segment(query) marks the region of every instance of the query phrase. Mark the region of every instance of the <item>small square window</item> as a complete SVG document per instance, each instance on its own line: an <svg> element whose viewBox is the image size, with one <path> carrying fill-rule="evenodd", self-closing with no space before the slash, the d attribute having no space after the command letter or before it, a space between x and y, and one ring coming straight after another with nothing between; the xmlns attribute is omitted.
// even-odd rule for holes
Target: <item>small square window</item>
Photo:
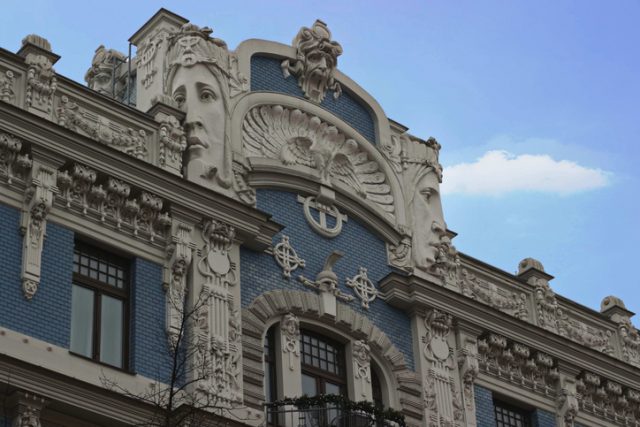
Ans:
<svg viewBox="0 0 640 427"><path fill-rule="evenodd" d="M494 401L495 418L496 422L496 427L531 427L530 418L530 411L499 401Z"/></svg>

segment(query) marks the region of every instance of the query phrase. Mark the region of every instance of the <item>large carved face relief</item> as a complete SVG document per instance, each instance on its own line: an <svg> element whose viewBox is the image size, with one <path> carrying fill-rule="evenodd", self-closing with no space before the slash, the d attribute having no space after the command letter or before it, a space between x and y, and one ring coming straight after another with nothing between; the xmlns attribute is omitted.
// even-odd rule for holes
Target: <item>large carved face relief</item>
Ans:
<svg viewBox="0 0 640 427"><path fill-rule="evenodd" d="M224 150L226 109L220 82L205 64L197 64L189 67L183 66L176 71L171 85L172 89L172 97L181 109L187 113L184 123L187 139L186 162L190 163L196 160L216 164L216 158L220 158Z"/></svg>
<svg viewBox="0 0 640 427"><path fill-rule="evenodd" d="M416 266L423 269L435 263L438 250L438 245L445 234L446 229L446 225L444 220L439 190L439 179L436 171L432 169L421 177L416 184L409 208L412 220L413 238L412 244L414 261Z"/></svg>

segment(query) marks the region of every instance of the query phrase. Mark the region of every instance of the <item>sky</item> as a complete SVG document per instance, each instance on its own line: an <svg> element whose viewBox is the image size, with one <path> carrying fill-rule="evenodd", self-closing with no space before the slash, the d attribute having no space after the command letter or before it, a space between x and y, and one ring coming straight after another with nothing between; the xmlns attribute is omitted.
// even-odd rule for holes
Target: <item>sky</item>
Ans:
<svg viewBox="0 0 640 427"><path fill-rule="evenodd" d="M505 0L413 1L240 1L133 1L85 2L4 0L0 20L0 47L16 52L24 35L36 33L47 38L61 59L55 66L57 72L82 83L95 49L101 44L126 53L130 36L162 6L202 26L212 26L215 36L224 39L233 50L244 39L260 38L289 44L301 26L310 26L317 17L325 21L344 50L338 67L377 99L388 116L410 128L409 132L425 139L432 135L442 144L441 162L444 166L443 205L448 227L459 234L454 241L458 250L514 274L521 258L536 257L555 278L551 283L556 292L598 311L602 299L609 294L621 297L631 311L640 311L640 278L630 270L640 256L640 171L636 165L640 160L640 0L594 1L538 0L531 2Z"/></svg>

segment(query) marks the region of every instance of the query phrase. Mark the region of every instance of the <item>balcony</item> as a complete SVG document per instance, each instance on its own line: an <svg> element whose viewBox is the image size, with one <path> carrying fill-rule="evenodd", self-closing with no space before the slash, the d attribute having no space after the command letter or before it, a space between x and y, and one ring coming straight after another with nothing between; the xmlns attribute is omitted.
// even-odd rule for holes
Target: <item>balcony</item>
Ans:
<svg viewBox="0 0 640 427"><path fill-rule="evenodd" d="M321 395L314 397L304 397L293 399L285 399L277 402L265 404L265 415L268 427L406 427L404 416L397 411L374 406L372 402L354 402L337 395Z"/></svg>

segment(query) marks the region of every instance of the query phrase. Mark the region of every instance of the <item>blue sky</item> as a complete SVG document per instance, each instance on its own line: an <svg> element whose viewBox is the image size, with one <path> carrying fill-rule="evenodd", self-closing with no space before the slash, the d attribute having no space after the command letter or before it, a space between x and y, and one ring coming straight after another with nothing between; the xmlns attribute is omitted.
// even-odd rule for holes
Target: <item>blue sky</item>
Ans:
<svg viewBox="0 0 640 427"><path fill-rule="evenodd" d="M371 93L380 103L389 117L409 127L411 133L424 138L435 136L442 145L441 161L445 165L444 210L449 227L460 235L454 240L459 250L513 273L520 259L530 256L539 259L556 279L551 284L557 292L597 311L602 297L612 294L623 298L630 310L640 310L639 278L631 269L640 253L640 173L635 165L640 159L640 47L640 2L636 1L456 1L332 1L312 2L290 1L176 1L81 2L4 0L0 20L0 46L16 52L24 35L35 32L47 38L62 58L54 68L61 74L81 82L99 43L126 52L128 37L162 6L200 25L208 25L233 48L244 39L260 38L290 43L300 26L309 26L317 17L325 20L344 49L338 67Z"/></svg>

